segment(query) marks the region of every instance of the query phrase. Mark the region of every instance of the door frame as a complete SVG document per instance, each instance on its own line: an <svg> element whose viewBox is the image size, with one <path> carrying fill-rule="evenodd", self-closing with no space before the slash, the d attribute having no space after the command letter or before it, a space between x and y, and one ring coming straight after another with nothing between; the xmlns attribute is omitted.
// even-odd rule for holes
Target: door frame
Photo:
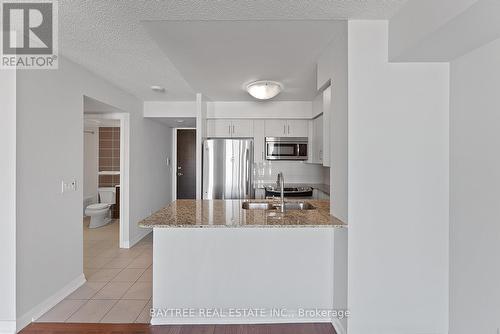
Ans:
<svg viewBox="0 0 500 334"><path fill-rule="evenodd" d="M178 130L193 130L197 131L197 127L181 127L177 128L173 128L172 135L173 133L172 146L172 167L173 171L172 176L172 202L176 200L177 200L177 134ZM196 182L198 181L197 179Z"/></svg>
<svg viewBox="0 0 500 334"><path fill-rule="evenodd" d="M104 112L94 113L88 112L83 114L92 118L101 119L114 119L120 121L120 204L119 213L120 217L119 222L119 248L131 248L131 243L129 231L130 222L129 187L129 178L130 160L129 156L130 148L130 115L125 112Z"/></svg>

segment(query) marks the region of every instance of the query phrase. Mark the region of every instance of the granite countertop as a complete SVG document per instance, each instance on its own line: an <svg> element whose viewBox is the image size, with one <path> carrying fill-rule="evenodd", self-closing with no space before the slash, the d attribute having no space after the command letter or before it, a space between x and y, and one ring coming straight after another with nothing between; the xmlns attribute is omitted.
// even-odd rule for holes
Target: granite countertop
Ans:
<svg viewBox="0 0 500 334"><path fill-rule="evenodd" d="M312 210L289 210L282 214L279 210L248 210L242 209L242 204L245 200L177 200L140 222L138 226L146 228L215 228L274 227L300 227L304 228L313 227L348 227L343 222L329 214L329 201L321 200L306 200L316 208ZM247 200L252 202L276 202L275 200ZM291 200L286 202L295 202Z"/></svg>
<svg viewBox="0 0 500 334"><path fill-rule="evenodd" d="M285 187L312 187L313 189L317 189L329 195L330 195L330 186L326 184L321 184L301 183L287 183L286 182ZM272 182L270 183L260 183L255 185L256 189L257 188L263 189L266 186L276 186L276 182Z"/></svg>

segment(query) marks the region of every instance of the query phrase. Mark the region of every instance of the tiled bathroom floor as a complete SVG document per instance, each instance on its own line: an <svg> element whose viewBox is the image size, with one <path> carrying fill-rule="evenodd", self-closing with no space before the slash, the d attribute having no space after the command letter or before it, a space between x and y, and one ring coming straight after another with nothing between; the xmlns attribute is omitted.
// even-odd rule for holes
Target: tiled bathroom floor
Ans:
<svg viewBox="0 0 500 334"><path fill-rule="evenodd" d="M38 319L37 322L64 322L81 323L85 322L98 323L150 323L149 310L151 306L152 288L152 234L148 235L131 249L119 249L119 224L118 220L103 227L92 229L88 229L89 217L83 220L84 272L87 282L82 286Z"/></svg>

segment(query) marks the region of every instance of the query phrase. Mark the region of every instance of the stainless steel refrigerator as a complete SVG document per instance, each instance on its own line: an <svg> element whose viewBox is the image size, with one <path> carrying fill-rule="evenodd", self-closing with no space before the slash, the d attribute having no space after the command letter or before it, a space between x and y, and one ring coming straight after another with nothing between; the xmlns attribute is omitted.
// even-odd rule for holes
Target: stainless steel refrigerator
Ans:
<svg viewBox="0 0 500 334"><path fill-rule="evenodd" d="M206 139L203 143L203 199L243 199L254 198L253 175L253 162L254 152L253 139L219 138L215 139Z"/></svg>

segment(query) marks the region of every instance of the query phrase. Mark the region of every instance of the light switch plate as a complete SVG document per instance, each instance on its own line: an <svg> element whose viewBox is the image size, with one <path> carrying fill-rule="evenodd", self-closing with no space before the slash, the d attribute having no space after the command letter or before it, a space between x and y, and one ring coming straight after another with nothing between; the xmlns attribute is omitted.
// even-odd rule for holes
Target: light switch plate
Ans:
<svg viewBox="0 0 500 334"><path fill-rule="evenodd" d="M76 191L77 189L77 183L76 179L74 179L69 182L65 182L63 179L61 182L61 193L72 192Z"/></svg>

